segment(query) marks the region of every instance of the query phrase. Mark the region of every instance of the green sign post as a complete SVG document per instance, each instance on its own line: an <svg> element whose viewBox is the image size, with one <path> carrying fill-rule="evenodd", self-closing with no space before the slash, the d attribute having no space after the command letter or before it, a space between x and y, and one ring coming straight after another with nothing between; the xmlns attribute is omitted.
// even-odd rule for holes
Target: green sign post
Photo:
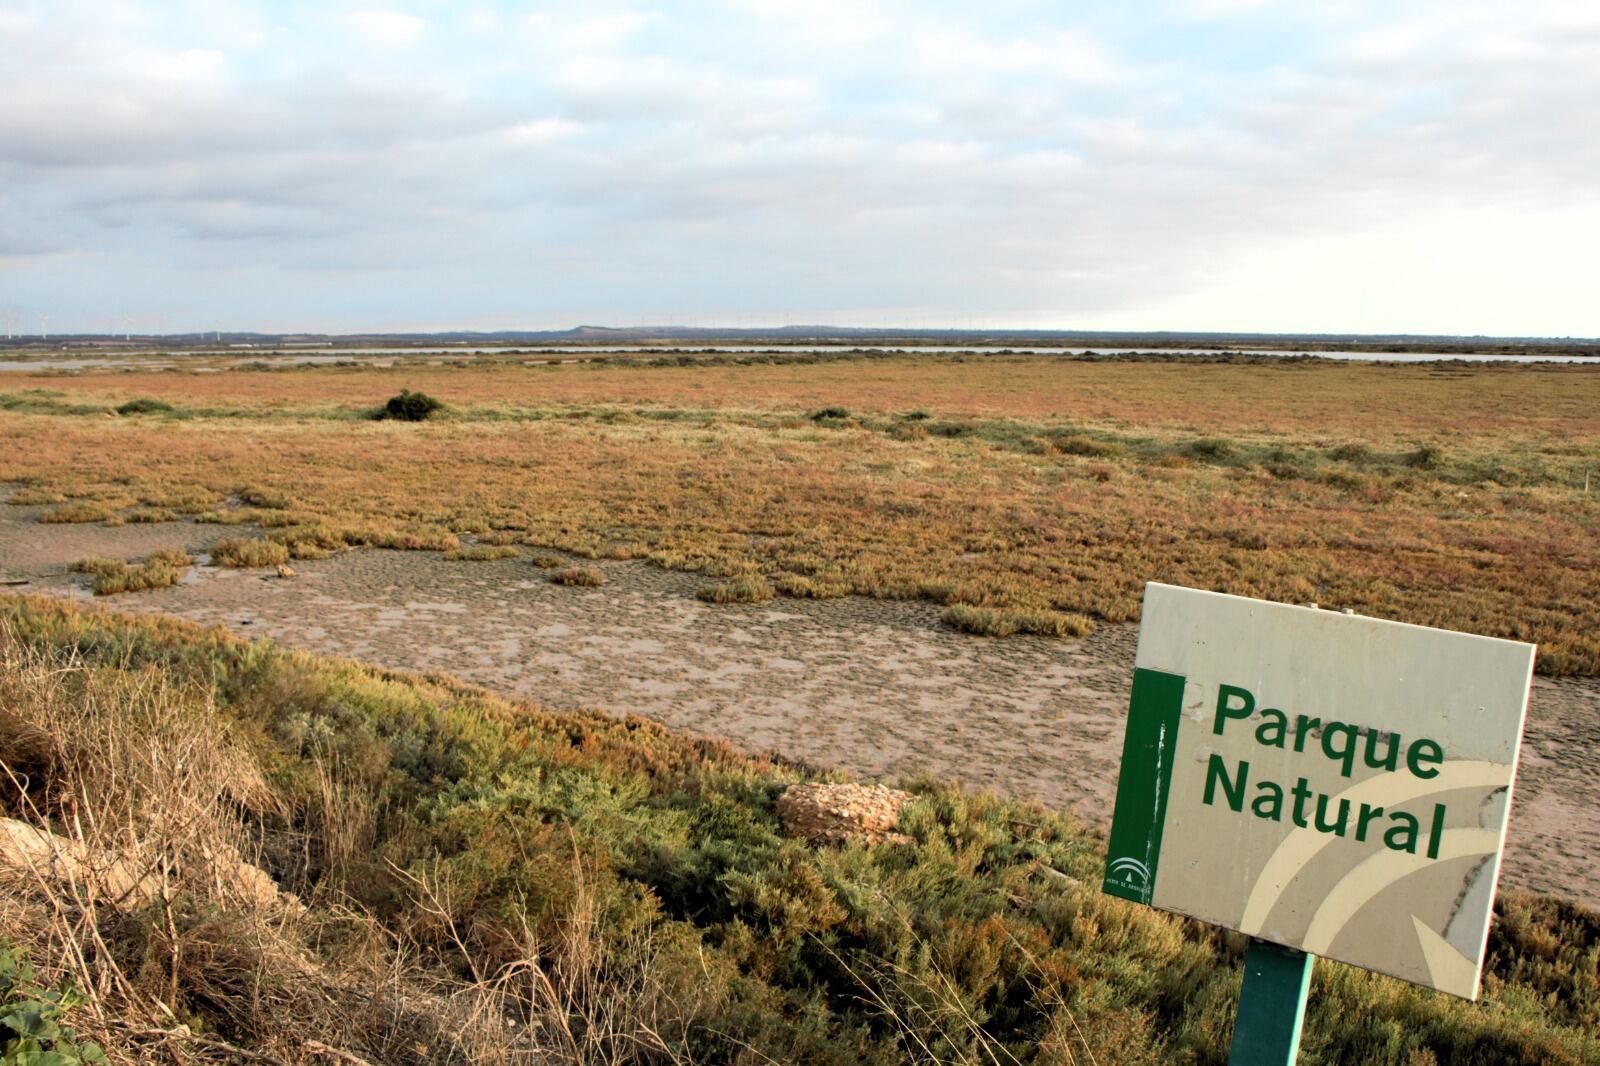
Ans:
<svg viewBox="0 0 1600 1066"><path fill-rule="evenodd" d="M1231 1055L1233 1066L1290 1066L1297 1055L1313 964L1320 955L1470 999L1477 996L1534 659L1533 645L1151 583L1147 585L1103 888L1106 893L1239 931L1251 937Z"/></svg>
<svg viewBox="0 0 1600 1066"><path fill-rule="evenodd" d="M1231 1066L1292 1066L1298 1053L1315 956L1266 941L1252 939L1244 963L1245 972L1229 1060Z"/></svg>

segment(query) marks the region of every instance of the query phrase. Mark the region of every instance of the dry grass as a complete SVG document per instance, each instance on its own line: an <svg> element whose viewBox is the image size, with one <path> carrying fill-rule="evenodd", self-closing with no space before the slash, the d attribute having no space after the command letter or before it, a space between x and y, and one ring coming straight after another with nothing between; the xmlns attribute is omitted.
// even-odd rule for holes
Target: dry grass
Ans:
<svg viewBox="0 0 1600 1066"><path fill-rule="evenodd" d="M65 508L90 520L118 519L129 501L177 497L235 520L263 522L295 556L363 544L452 551L458 531L589 558L652 558L661 566L758 574L786 595L914 597L1000 612L1048 612L1117 621L1135 618L1143 582L1154 579L1291 602L1312 600L1381 616L1538 642L1545 673L1600 673L1600 492L1583 493L1584 471L1600 466L1600 367L1149 364L990 356L963 361L933 357L777 366L407 368L406 381L452 403L450 421L418 424L358 422L359 413L396 388L395 375L372 369L51 378L62 412L0 411L21 460L0 458L0 479L27 479L26 492L72 497ZM186 420L88 418L70 412L153 395L201 412ZM277 509L227 506L245 486ZM807 418L830 405L850 410L850 420Z"/></svg>
<svg viewBox="0 0 1600 1066"><path fill-rule="evenodd" d="M396 871L392 892L406 919L386 926L338 885L373 842L374 816L358 778L313 752L305 762L316 780L309 808L298 813L266 776L246 732L219 714L200 691L176 686L165 671L97 666L70 652L32 649L0 622L0 947L35 963L42 985L71 987L81 1003L69 1011L79 1040L94 1039L118 1066L236 1062L508 1066L513 1063L612 1064L683 1061L661 1034L674 1032L676 1004L665 999L649 934L639 934L619 959L601 941L599 911L580 862L571 863L574 891L556 936L536 935L523 920L508 958L488 966L463 939L447 873ZM292 880L294 864L282 860L298 846L314 847L323 876L290 895L263 867ZM439 936L455 956L445 961L419 941ZM314 839L289 827L303 818Z"/></svg>

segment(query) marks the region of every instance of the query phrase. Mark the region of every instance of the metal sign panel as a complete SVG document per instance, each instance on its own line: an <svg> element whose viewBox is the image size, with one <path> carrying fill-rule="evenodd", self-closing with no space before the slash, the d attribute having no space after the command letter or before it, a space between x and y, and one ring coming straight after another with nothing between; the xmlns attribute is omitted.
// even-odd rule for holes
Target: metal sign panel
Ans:
<svg viewBox="0 0 1600 1066"><path fill-rule="evenodd" d="M1477 995L1535 653L1533 645L1152 583L1146 586L1134 681L1104 883L1105 892L1471 999Z"/></svg>

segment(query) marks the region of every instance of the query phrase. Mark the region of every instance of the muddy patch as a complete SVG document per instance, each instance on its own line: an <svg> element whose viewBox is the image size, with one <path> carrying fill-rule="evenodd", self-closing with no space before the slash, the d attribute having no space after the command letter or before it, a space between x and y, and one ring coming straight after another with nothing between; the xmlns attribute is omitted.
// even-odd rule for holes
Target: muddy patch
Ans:
<svg viewBox="0 0 1600 1066"><path fill-rule="evenodd" d="M608 584L591 589L556 586L525 560L448 561L431 552L358 551L295 565L296 577L201 567L182 586L101 600L122 611L162 611L297 647L398 668L444 672L555 709L584 707L644 715L678 728L721 737L749 750L772 750L867 777L895 779L926 773L1072 810L1090 825L1106 826L1115 785L1136 635L1134 626L1103 626L1084 641L973 638L940 627L936 606L850 598L832 601L781 600L754 606L710 606L693 598L703 579L634 563L600 562ZM1503 880L1508 887L1555 893L1600 907L1600 684L1593 679L1549 681L1535 681ZM30 508L0 507L0 578L30 581L24 589L85 596L83 580L64 569L88 553L132 558L169 545L198 550L237 529L181 523L121 527L36 525Z"/></svg>

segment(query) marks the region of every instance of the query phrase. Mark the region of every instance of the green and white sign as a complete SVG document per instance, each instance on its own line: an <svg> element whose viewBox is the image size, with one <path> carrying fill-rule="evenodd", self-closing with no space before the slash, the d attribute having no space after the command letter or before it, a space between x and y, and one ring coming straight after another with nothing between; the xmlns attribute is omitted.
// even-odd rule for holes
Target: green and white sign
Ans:
<svg viewBox="0 0 1600 1066"><path fill-rule="evenodd" d="M1534 660L1533 645L1151 583L1147 586L1104 888L1108 893L1461 996L1476 999Z"/></svg>

